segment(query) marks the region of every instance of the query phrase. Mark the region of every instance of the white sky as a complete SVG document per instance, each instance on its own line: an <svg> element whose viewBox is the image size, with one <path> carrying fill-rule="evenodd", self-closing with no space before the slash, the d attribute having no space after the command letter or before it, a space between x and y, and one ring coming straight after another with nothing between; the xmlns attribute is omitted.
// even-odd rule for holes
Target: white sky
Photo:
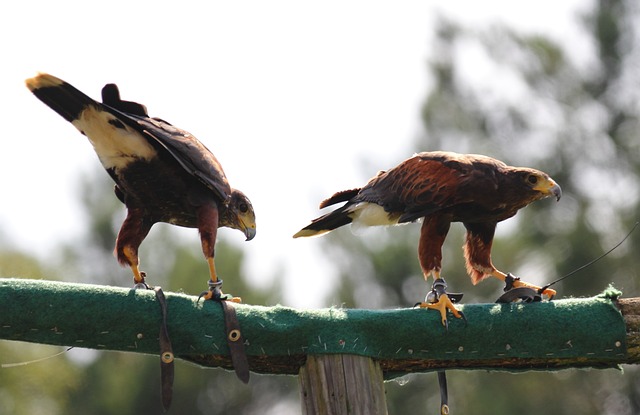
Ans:
<svg viewBox="0 0 640 415"><path fill-rule="evenodd" d="M78 231L79 202L76 176L88 172L99 163L89 143L72 126L28 93L23 80L41 70L58 76L98 100L103 84L117 82L124 98L146 104L151 116L158 116L194 134L214 152L222 164L232 185L249 195L257 212L258 228L257 238L244 245L240 232L220 231L246 251L251 278L258 280L272 274L279 263L286 263L288 289L285 304L300 307L326 306L322 296L335 276L320 254L320 239L292 240L291 235L318 214L317 203L332 192L362 185L377 170L388 168L412 154L411 140L420 133L419 107L429 88L427 61L436 9L468 24L485 25L501 19L528 31L538 31L573 44L578 58L583 48L572 9L585 9L585 2L481 1L327 1L319 2L283 1L204 2L130 1L107 2L63 1L3 2L0 6L0 110L2 125L0 160L0 232L27 252L45 258L52 244L71 241ZM123 270L123 286L129 283L129 270ZM377 166L373 171L363 172L362 164ZM196 230L187 230L189 236L197 240Z"/></svg>

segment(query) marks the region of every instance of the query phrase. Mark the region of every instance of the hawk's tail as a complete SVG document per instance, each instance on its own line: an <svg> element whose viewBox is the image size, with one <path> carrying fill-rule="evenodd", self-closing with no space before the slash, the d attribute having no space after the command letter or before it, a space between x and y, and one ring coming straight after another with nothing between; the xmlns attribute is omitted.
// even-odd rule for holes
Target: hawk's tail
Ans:
<svg viewBox="0 0 640 415"><path fill-rule="evenodd" d="M302 229L293 236L294 238L303 237L307 237L321 235L337 228L348 224L352 222L352 218L348 216L345 207L343 207L315 219L307 226Z"/></svg>
<svg viewBox="0 0 640 415"><path fill-rule="evenodd" d="M25 81L26 85L35 96L68 121L71 122L79 118L80 115L88 106L100 104L71 85L58 78L45 73L39 73L38 75Z"/></svg>

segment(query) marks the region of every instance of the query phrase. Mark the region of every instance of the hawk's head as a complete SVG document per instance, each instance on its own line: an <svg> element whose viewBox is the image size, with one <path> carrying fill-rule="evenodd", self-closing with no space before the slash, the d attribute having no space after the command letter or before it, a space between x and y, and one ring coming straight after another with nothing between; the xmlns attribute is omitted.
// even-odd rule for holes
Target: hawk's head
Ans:
<svg viewBox="0 0 640 415"><path fill-rule="evenodd" d="M220 226L225 226L242 231L245 234L247 242L248 241L254 238L256 233L256 223L254 210L252 204L245 194L238 190L232 189L230 197L220 218Z"/></svg>
<svg viewBox="0 0 640 415"><path fill-rule="evenodd" d="M561 188L549 175L541 171L535 169L523 167L510 167L507 175L509 182L508 190L505 193L510 193L513 198L521 201L527 204L537 200L549 197L553 197L557 200L561 199L562 193Z"/></svg>

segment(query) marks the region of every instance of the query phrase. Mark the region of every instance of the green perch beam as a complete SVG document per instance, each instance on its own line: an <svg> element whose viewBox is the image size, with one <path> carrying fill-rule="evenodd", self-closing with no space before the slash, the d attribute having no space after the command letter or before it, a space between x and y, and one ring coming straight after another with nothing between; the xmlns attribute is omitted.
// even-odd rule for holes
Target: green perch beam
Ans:
<svg viewBox="0 0 640 415"><path fill-rule="evenodd" d="M625 363L637 363L640 359L640 299L619 299L620 292L610 289L598 296L527 304L467 304L460 306L469 323L451 317L448 331L441 325L438 313L420 308L373 310L333 308L314 310L299 310L281 306L269 307L241 304L236 307L251 370L258 373L297 374L309 355L350 354L369 357L379 362L386 379L412 372L427 372L440 369L553 370L574 367L610 368ZM161 312L153 291L94 285L23 279L0 279L0 339L105 350L114 350L158 355ZM168 308L168 330L176 357L205 366L231 368L221 306L213 301L197 301L197 297L176 293L166 293Z"/></svg>

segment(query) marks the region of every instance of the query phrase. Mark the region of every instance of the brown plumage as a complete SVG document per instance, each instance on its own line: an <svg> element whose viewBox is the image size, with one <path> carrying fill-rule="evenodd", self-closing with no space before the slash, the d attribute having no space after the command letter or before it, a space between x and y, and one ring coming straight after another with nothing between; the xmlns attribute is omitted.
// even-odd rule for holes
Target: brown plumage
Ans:
<svg viewBox="0 0 640 415"><path fill-rule="evenodd" d="M489 276L504 280L506 275L494 267L491 260L491 247L497 223L513 216L521 209L533 201L552 196L559 200L562 190L547 174L535 169L509 166L498 160L486 156L437 151L419 153L387 171L381 171L362 188L339 192L319 204L321 208L345 201L343 206L314 220L293 236L300 237L320 235L349 223L360 226L395 225L423 219L418 249L418 256L425 279L431 276L439 279L442 259L441 248L452 222L462 222L467 231L464 253L467 270L474 284ZM516 286L525 285L538 288L517 280ZM547 290L544 294L553 295L553 290Z"/></svg>
<svg viewBox="0 0 640 415"><path fill-rule="evenodd" d="M218 227L228 227L241 230L249 241L256 233L255 215L250 201L243 193L231 187L218 160L202 143L189 133L172 125L161 119L149 117L145 106L121 99L116 84L107 84L102 91L102 103L96 101L67 83L49 74L40 74L26 81L27 86L38 98L72 124L91 142L103 166L114 181L116 197L127 206L127 216L118 234L115 250L116 257L120 263L131 267L135 284L145 284L144 274L139 268L138 248L154 224L160 222L199 229L203 253L209 265L210 286L218 282L214 261L215 245ZM211 290L204 297L211 298L220 292Z"/></svg>

